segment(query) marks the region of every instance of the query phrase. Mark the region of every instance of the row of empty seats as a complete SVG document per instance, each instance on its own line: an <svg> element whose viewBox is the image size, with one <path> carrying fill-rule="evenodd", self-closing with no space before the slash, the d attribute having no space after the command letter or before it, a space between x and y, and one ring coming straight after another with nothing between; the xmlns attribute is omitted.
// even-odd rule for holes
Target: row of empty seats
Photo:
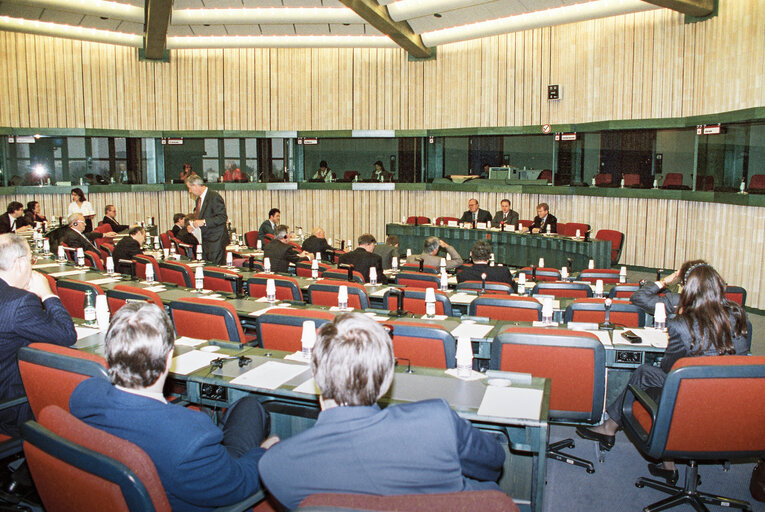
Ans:
<svg viewBox="0 0 765 512"><path fill-rule="evenodd" d="M690 186L684 184L684 175L681 173L667 173L662 182L661 189L690 190ZM650 184L646 183L642 183L640 174L634 173L626 173L621 176L624 181L624 186L630 188L650 188ZM758 174L751 177L749 184L746 190L751 193L765 193L765 174ZM617 187L621 185L621 181L615 182L613 173L600 173L595 176L595 186L600 187ZM697 176L695 191L715 191L715 180L714 176ZM738 191L737 187L734 191Z"/></svg>

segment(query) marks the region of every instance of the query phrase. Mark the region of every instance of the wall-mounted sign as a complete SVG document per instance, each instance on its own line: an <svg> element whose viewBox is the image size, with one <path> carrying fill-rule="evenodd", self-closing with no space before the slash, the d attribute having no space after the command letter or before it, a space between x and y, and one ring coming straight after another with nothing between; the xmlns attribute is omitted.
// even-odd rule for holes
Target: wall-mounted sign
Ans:
<svg viewBox="0 0 765 512"><path fill-rule="evenodd" d="M542 133L547 134L551 133L551 125L549 124L544 124L542 127Z"/></svg>
<svg viewBox="0 0 765 512"><path fill-rule="evenodd" d="M555 140L558 141L573 141L577 140L577 133L575 132L571 132L569 133L559 133L555 134Z"/></svg>

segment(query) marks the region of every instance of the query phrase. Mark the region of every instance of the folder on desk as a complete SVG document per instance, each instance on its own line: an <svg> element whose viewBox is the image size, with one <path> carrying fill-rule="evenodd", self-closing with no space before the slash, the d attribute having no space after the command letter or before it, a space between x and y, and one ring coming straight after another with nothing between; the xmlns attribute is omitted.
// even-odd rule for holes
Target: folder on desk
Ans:
<svg viewBox="0 0 765 512"><path fill-rule="evenodd" d="M507 387L487 386L483 399L477 413L480 416L539 420L541 413L541 406L543 394L543 390L517 387Z"/></svg>
<svg viewBox="0 0 765 512"><path fill-rule="evenodd" d="M274 390L279 387L304 372L310 372L310 369L304 365L283 363L275 361L269 361L237 377L231 381L234 384L244 385L257 388Z"/></svg>

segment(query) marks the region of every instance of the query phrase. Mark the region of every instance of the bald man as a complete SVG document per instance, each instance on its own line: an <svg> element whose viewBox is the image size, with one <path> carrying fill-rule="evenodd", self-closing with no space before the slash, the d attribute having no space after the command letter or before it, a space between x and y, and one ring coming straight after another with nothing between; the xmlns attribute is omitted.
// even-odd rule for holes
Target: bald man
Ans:
<svg viewBox="0 0 765 512"><path fill-rule="evenodd" d="M337 250L329 245L326 239L324 230L319 227L315 227L312 232L312 235L306 239L302 245L302 250L314 255L320 251L322 260L326 261L330 259L328 252Z"/></svg>

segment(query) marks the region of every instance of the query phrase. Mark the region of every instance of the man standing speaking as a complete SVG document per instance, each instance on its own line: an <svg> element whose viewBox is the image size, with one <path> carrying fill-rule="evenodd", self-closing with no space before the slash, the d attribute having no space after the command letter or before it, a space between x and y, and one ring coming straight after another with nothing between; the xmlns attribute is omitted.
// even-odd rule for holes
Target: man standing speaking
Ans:
<svg viewBox="0 0 765 512"><path fill-rule="evenodd" d="M191 175L184 181L190 193L197 198L194 211L195 217L193 224L195 228L200 228L203 255L204 259L218 265L225 264L225 256L228 237L226 228L227 216L225 204L222 198L219 194L205 186L202 178L196 175Z"/></svg>

